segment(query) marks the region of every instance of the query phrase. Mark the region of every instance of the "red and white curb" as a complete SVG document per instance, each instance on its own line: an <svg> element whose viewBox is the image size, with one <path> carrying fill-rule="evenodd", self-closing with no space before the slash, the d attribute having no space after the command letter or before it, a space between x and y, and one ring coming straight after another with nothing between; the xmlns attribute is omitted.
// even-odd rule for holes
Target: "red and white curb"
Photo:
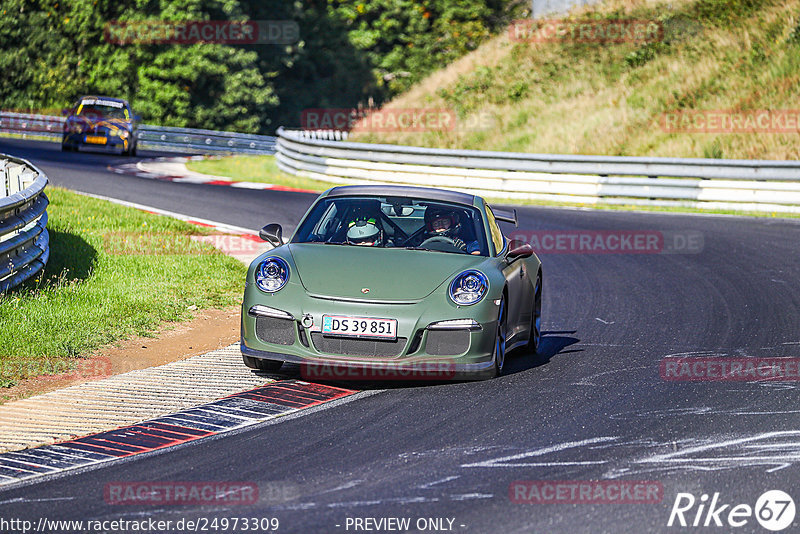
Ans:
<svg viewBox="0 0 800 534"><path fill-rule="evenodd" d="M356 394L358 391L291 379L274 379L244 367L237 344L179 361L94 380L48 393L0 405L0 450L8 451L0 455L0 486L179 445L190 441L239 429ZM194 236L238 258L243 243L257 243L256 256L269 246L258 238L255 231L98 195L80 193L84 195L225 232L229 235Z"/></svg>
<svg viewBox="0 0 800 534"><path fill-rule="evenodd" d="M37 448L0 454L0 486L39 477L150 452L254 425L355 394L353 390L295 380L283 380L234 394L218 400L131 425Z"/></svg>
<svg viewBox="0 0 800 534"><path fill-rule="evenodd" d="M203 161L206 156L192 156L190 157L162 157L143 160L133 163L109 165L108 170L118 174L132 175L142 178L184 183L224 186L245 189L284 191L311 193L315 193L315 191L265 183L241 181L233 181L228 178L198 173L190 170L185 166L188 161Z"/></svg>

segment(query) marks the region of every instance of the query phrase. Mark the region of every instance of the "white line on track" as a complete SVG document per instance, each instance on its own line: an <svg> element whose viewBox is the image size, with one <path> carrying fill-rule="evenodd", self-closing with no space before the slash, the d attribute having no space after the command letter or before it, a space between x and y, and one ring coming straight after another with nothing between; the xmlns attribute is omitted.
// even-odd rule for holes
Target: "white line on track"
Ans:
<svg viewBox="0 0 800 534"><path fill-rule="evenodd" d="M110 197L88 193L77 191L72 191L78 194L89 197L107 201L120 205L177 219L188 222L193 222L214 227L229 232L253 235L258 235L258 231L251 229L187 215L137 203L117 199Z"/></svg>

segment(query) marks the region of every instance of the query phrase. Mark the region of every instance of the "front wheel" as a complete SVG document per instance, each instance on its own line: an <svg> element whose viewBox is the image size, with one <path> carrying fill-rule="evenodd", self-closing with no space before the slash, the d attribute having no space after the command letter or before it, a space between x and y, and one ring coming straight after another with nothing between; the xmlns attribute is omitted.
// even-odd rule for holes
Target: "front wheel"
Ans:
<svg viewBox="0 0 800 534"><path fill-rule="evenodd" d="M272 372L277 371L280 369L283 363L282 361L263 359L250 357L243 354L243 362L248 368L255 369L262 371L268 371Z"/></svg>
<svg viewBox="0 0 800 534"><path fill-rule="evenodd" d="M534 354L538 353L540 348L541 338L542 301L542 277L540 272L537 276L534 292L534 298L528 344L527 349Z"/></svg>
<svg viewBox="0 0 800 534"><path fill-rule="evenodd" d="M500 376L502 373L506 352L506 341L507 333L506 328L505 305L505 297L501 301L498 316L498 320L495 341L494 353L493 357L494 361L494 371L495 377Z"/></svg>

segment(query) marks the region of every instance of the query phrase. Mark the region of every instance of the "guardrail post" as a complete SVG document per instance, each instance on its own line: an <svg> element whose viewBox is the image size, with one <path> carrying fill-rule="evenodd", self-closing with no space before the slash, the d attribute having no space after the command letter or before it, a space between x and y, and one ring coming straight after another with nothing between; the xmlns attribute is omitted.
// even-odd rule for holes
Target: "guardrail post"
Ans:
<svg viewBox="0 0 800 534"><path fill-rule="evenodd" d="M18 164L15 164L7 168L8 183L7 190L7 196L13 195L15 193L20 192L23 188L21 181L21 177L24 167Z"/></svg>
<svg viewBox="0 0 800 534"><path fill-rule="evenodd" d="M8 162L4 159L0 159L0 198L8 197L8 178L6 168Z"/></svg>

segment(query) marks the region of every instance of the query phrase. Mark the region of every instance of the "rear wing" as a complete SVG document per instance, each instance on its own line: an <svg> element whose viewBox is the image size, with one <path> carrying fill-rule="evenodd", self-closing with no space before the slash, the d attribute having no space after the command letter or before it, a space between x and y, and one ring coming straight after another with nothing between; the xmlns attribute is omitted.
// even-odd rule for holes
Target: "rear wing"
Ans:
<svg viewBox="0 0 800 534"><path fill-rule="evenodd" d="M517 212L515 208L510 211L500 210L492 210L494 214L496 220L509 223L514 224L515 227L519 227L518 223Z"/></svg>

